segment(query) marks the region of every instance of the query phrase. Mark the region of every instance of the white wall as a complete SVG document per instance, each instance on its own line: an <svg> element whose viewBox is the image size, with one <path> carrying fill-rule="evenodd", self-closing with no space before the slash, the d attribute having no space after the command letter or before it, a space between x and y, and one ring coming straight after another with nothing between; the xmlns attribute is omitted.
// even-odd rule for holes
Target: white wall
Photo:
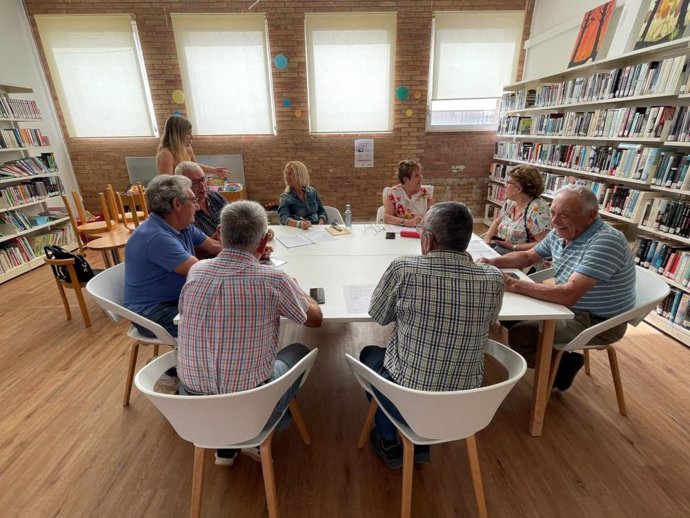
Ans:
<svg viewBox="0 0 690 518"><path fill-rule="evenodd" d="M523 78L528 79L540 77L566 69L568 64L582 19L585 12L606 2L603 0L536 0L533 15L531 36L524 46L527 50ZM608 50L602 47L602 54L596 58L611 57L625 53L628 49L633 27L639 26L641 19L638 15L644 6L645 10L650 0L616 0L616 9L619 13L618 23L614 27L615 17L607 31L607 39L613 36Z"/></svg>
<svg viewBox="0 0 690 518"><path fill-rule="evenodd" d="M42 70L26 14L21 0L0 0L0 84L29 87L34 90L34 94L25 96L37 102L43 118L39 125L42 132L49 137L66 193L78 189L72 166L62 134L45 76Z"/></svg>

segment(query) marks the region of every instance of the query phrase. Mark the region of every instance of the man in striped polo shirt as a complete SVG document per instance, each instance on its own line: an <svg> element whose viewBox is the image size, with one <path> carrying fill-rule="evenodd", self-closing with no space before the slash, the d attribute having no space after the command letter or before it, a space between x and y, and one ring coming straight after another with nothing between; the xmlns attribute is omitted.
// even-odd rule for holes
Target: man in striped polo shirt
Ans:
<svg viewBox="0 0 690 518"><path fill-rule="evenodd" d="M574 319L557 321L553 343L568 343L585 329L632 308L635 302L635 271L633 257L623 234L602 221L598 215L598 199L592 191L580 185L568 185L557 192L551 207L551 219L553 230L531 250L511 253L498 258L482 261L501 268L524 268L550 256L555 270L555 284L541 284L505 277L506 291L518 293L535 298L568 306L575 314ZM539 321L523 321L509 326L509 345L525 357L532 367L537 344ZM567 352L562 356L554 386L560 390L567 390L584 362L581 353ZM597 336L591 343L605 345L619 340L625 333L628 324L624 323Z"/></svg>

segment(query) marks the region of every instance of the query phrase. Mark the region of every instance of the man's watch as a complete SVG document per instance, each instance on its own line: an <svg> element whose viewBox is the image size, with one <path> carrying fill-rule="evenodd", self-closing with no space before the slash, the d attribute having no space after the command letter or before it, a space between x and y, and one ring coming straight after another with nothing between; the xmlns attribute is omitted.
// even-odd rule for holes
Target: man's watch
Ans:
<svg viewBox="0 0 690 518"><path fill-rule="evenodd" d="M517 246L514 242L512 245L512 249L513 251L517 251Z"/></svg>

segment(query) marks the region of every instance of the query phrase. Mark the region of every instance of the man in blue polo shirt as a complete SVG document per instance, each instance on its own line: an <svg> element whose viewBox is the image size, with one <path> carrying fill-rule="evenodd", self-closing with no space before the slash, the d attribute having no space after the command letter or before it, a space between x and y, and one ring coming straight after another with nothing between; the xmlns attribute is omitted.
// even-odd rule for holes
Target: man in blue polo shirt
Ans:
<svg viewBox="0 0 690 518"><path fill-rule="evenodd" d="M160 324L173 336L177 336L177 327L172 321L178 313L178 300L189 270L198 260L194 255L195 247L214 257L221 251L220 243L208 237L193 225L195 212L198 208L197 200L191 188L191 181L183 176L158 175L148 184L146 193L150 217L135 229L125 248L125 307ZM149 331L137 326L142 335L153 336Z"/></svg>
<svg viewBox="0 0 690 518"><path fill-rule="evenodd" d="M535 298L568 306L575 314L574 319L557 321L553 343L568 343L585 329L632 308L635 302L635 270L633 257L623 234L602 221L598 215L598 202L595 194L584 186L570 185L558 191L551 206L551 219L553 230L531 250L511 253L501 257L482 261L501 268L524 268L551 256L555 272L555 284L541 284L518 280L505 276L505 291L518 293ZM523 321L509 326L509 345L525 357L532 367L537 343L539 323ZM581 353L568 352L563 355L553 386L561 390L567 390L584 362ZM625 333L628 324L624 323L597 336L591 343L605 345L619 340Z"/></svg>

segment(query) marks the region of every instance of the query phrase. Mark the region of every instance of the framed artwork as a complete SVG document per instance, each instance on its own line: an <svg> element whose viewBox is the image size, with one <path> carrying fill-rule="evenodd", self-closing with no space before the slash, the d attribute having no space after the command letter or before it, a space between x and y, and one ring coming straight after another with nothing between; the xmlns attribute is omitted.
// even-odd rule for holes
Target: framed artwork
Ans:
<svg viewBox="0 0 690 518"><path fill-rule="evenodd" d="M644 19L637 42L635 44L634 49L638 49L647 47L673 40L681 37L688 22L688 4L690 0L653 0L650 4Z"/></svg>
<svg viewBox="0 0 690 518"><path fill-rule="evenodd" d="M603 40L615 7L615 0L610 1L595 8L585 13L581 24L569 63L568 68L586 63L586 62L595 60Z"/></svg>

